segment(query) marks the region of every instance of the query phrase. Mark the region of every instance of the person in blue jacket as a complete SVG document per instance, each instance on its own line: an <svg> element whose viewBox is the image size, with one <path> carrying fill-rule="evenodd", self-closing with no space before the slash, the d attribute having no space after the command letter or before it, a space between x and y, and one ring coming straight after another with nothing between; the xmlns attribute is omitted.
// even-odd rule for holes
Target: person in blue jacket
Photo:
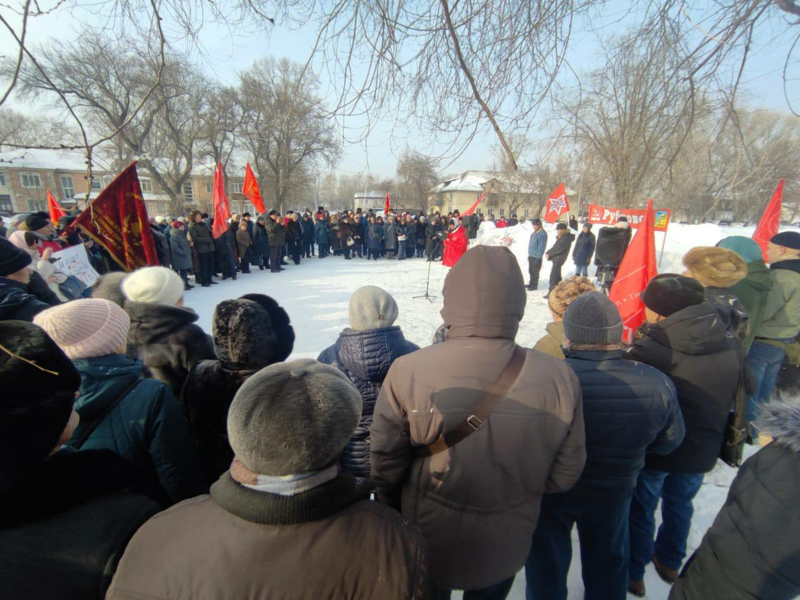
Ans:
<svg viewBox="0 0 800 600"><path fill-rule="evenodd" d="M330 242L329 219L329 215L327 211L322 214L322 219L317 219L317 220L314 226L314 236L318 249L320 259L327 257L330 251Z"/></svg>
<svg viewBox="0 0 800 600"><path fill-rule="evenodd" d="M644 466L646 453L669 454L683 442L685 429L675 387L669 378L651 366L624 359L622 342L623 324L617 306L602 293L590 292L580 296L570 304L563 318L564 332L568 347L566 360L580 381L583 398L587 461L579 482L568 492L545 495L526 567L527 598L539 600L567 600L567 578L572 556L571 530L577 524L580 546L585 597L594 600L622 600L627 595L629 554L629 509L638 475Z"/></svg>
<svg viewBox="0 0 800 600"><path fill-rule="evenodd" d="M527 289L530 291L536 291L538 287L539 274L546 249L547 241L547 233L543 228L541 219L536 218L531 220L533 227L533 232L530 238L528 252L529 272L530 280Z"/></svg>
<svg viewBox="0 0 800 600"><path fill-rule="evenodd" d="M578 236L573 249L573 259L576 267L575 276L588 276L588 268L595 250L596 240L595 235L591 232L592 224L587 222L583 226L581 233Z"/></svg>
<svg viewBox="0 0 800 600"><path fill-rule="evenodd" d="M361 419L353 436L341 455L340 463L344 471L350 472L359 477L370 478L370 428L372 424L374 407L383 382L394 360L420 349L416 345L406 340L399 326L393 326L398 314L398 307L393 297L381 288L374 286L365 286L354 292L349 304L350 327L343 331L334 345L323 351L318 358L319 362L332 365L344 373L355 385L361 394L363 403Z"/></svg>
<svg viewBox="0 0 800 600"><path fill-rule="evenodd" d="M117 453L141 471L142 478L136 491L145 495L165 507L207 491L198 455L188 423L169 387L158 380L142 378L142 363L125 356L130 319L125 311L111 301L102 299L81 299L60 305L37 315L34 323L43 329L72 361L82 379L75 408L80 416L80 423L70 439L70 445L80 450L107 449Z"/></svg>

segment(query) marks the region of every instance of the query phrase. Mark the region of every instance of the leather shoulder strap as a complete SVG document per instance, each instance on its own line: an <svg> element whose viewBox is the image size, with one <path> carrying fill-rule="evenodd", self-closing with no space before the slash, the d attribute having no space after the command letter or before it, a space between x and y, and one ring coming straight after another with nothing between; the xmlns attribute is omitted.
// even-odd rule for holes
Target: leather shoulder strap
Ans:
<svg viewBox="0 0 800 600"><path fill-rule="evenodd" d="M419 448L418 452L419 456L432 456L454 446L482 428L486 420L497 403L504 398L518 378L526 360L526 351L516 344L511 358L498 380L487 389L484 395L474 408L472 414L462 423L450 431L443 434L433 443Z"/></svg>

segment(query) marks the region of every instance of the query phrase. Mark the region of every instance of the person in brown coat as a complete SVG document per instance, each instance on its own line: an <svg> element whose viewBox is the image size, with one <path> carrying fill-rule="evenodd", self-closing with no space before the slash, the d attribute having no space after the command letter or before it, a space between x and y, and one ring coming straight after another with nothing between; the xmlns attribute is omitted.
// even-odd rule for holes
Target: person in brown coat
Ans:
<svg viewBox="0 0 800 600"><path fill-rule="evenodd" d="M240 259L240 269L242 273L250 273L250 264L252 251L253 241L248 231L247 223L245 222L240 223L236 232L236 239L237 249Z"/></svg>
<svg viewBox="0 0 800 600"><path fill-rule="evenodd" d="M228 436L236 457L230 471L211 487L211 494L191 499L155 516L136 533L124 554L106 600L154 598L333 598L399 600L427 600L435 597L426 543L419 531L391 507L369 500L371 482L339 471L339 455L359 424L362 397L345 375L335 368L306 359L266 367L248 379L237 392L228 415Z"/></svg>
<svg viewBox="0 0 800 600"><path fill-rule="evenodd" d="M565 356L562 346L565 341L563 326L563 318L569 305L583 293L596 291L594 284L587 277L575 276L564 280L558 284L548 296L548 304L553 320L546 327L547 334L541 338L534 346L534 350L544 353L564 361Z"/></svg>
<svg viewBox="0 0 800 600"><path fill-rule="evenodd" d="M397 359L389 370L376 405L371 432L371 467L380 500L402 509L402 514L421 529L431 548L434 570L441 588L468 590L464 598L505 598L518 571L524 566L538 518L543 494L568 491L580 477L586 458L580 383L564 361L517 347L514 342L527 303L523 277L514 255L507 248L477 246L465 253L445 279L443 316L447 340ZM457 444L432 455L426 447L464 425L466 419L477 430ZM502 378L510 383L487 417L477 421L473 415L485 401L487 389ZM522 358L516 378L505 373Z"/></svg>

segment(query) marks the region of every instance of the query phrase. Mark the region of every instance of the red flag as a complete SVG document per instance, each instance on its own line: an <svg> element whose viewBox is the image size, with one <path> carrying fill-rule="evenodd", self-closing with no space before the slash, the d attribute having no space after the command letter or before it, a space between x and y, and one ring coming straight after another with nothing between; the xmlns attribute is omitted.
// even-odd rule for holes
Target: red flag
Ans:
<svg viewBox="0 0 800 600"><path fill-rule="evenodd" d="M610 290L609 297L616 305L622 318L624 327L623 339L628 343L632 343L634 331L645 321L645 308L640 296L652 278L657 275L655 237L654 233L655 221L655 214L652 198L648 203L644 220L624 256L618 272Z"/></svg>
<svg viewBox="0 0 800 600"><path fill-rule="evenodd" d="M568 212L570 208L569 202L565 190L565 184L561 183L551 194L548 198L546 212L544 220L550 223L556 223L562 214Z"/></svg>
<svg viewBox="0 0 800 600"><path fill-rule="evenodd" d="M135 161L116 177L114 181L101 192L77 218L69 228L78 227L95 242L107 250L112 259L129 272L141 267L159 265L145 204L142 198Z"/></svg>
<svg viewBox="0 0 800 600"><path fill-rule="evenodd" d="M266 214L266 209L261 195L259 186L255 176L248 162L246 165L246 171L243 189L243 193L258 211L262 214Z"/></svg>
<svg viewBox="0 0 800 600"><path fill-rule="evenodd" d="M214 174L213 194L214 216L213 229L212 234L215 239L224 234L229 229L227 221L230 217L229 203L224 190L224 176L222 170L221 162L219 162Z"/></svg>
<svg viewBox="0 0 800 600"><path fill-rule="evenodd" d="M461 214L462 217L473 214L479 205L485 197L485 192L480 195L476 201L471 207Z"/></svg>
<svg viewBox="0 0 800 600"><path fill-rule="evenodd" d="M772 197L762 215L752 239L761 247L763 255L765 261L767 261L767 250L770 239L779 232L780 219L781 215L784 180L780 180Z"/></svg>
<svg viewBox="0 0 800 600"><path fill-rule="evenodd" d="M385 205L384 210L384 214L387 215L391 209L390 196L391 195L387 192Z"/></svg>
<svg viewBox="0 0 800 600"><path fill-rule="evenodd" d="M48 208L52 225L55 227L58 223L59 218L66 215L66 213L49 190L47 192Z"/></svg>

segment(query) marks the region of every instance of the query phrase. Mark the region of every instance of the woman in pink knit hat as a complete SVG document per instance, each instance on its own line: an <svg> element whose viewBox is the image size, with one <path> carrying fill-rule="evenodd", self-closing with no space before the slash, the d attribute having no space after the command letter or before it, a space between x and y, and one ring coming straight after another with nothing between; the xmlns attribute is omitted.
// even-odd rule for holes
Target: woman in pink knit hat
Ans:
<svg viewBox="0 0 800 600"><path fill-rule="evenodd" d="M137 467L143 475L140 484L135 490L155 500L164 507L206 491L197 453L188 423L168 386L158 380L142 378L142 364L125 356L130 319L124 310L112 302L104 299L80 299L40 312L35 318L35 324L44 329L73 363L81 376L80 394L74 406L82 420L68 443L78 449L111 449Z"/></svg>

